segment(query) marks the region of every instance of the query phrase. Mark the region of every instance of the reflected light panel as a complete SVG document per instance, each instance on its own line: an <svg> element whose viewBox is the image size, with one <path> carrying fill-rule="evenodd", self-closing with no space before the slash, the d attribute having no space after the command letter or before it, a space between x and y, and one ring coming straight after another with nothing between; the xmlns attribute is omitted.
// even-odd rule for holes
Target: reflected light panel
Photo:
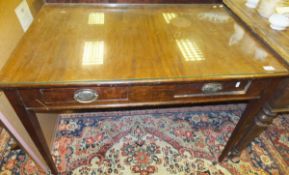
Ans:
<svg viewBox="0 0 289 175"><path fill-rule="evenodd" d="M183 39L181 40L176 40L178 47L180 50L182 54L186 61L198 61L205 60L204 56L202 52L196 43L191 41L187 39Z"/></svg>
<svg viewBox="0 0 289 175"><path fill-rule="evenodd" d="M82 60L82 64L85 65L96 65L103 64L104 58L104 41L94 41L92 42L85 42L84 47L83 55Z"/></svg>
<svg viewBox="0 0 289 175"><path fill-rule="evenodd" d="M91 25L99 25L104 24L104 19L105 21L104 14L105 13L90 13L89 15L88 24Z"/></svg>
<svg viewBox="0 0 289 175"><path fill-rule="evenodd" d="M162 13L163 16L167 24L169 24L171 21L172 20L178 16L174 13Z"/></svg>

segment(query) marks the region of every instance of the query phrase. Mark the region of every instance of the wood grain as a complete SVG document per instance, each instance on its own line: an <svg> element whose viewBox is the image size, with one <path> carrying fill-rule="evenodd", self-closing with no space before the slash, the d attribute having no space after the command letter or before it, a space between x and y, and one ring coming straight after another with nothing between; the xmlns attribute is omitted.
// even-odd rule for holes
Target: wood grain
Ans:
<svg viewBox="0 0 289 175"><path fill-rule="evenodd" d="M90 84L120 82L130 83L141 82L188 81L267 77L287 75L288 71L276 60L274 56L235 20L222 6L216 5L125 5L113 7L104 5L87 6L83 5L45 5L32 26L22 40L6 65L0 73L0 86L4 87L68 84ZM265 70L266 66L271 70Z"/></svg>
<svg viewBox="0 0 289 175"><path fill-rule="evenodd" d="M17 45L24 33L16 16L14 10L21 1L22 0L11 0L7 1L3 0L0 0L0 13L1 11L0 20L0 40L1 38L0 45L0 69L2 68L8 59L13 50ZM28 0L27 2L34 17L37 13L40 9L43 4L43 0Z"/></svg>
<svg viewBox="0 0 289 175"><path fill-rule="evenodd" d="M253 101L249 102L246 110L237 125L219 159L221 161L224 159L228 152L231 152L231 156L240 156L241 150L245 149L252 140L259 136L268 126L272 123L273 119L277 117L277 112L289 112L289 79L278 80L277 79L266 88L264 94L267 94L260 99L262 100L257 101ZM250 9L245 6L245 0L236 1L232 0L224 0L224 2L257 36L273 49L276 53L280 55L284 62L285 67L289 68L289 31L276 31L271 28L268 20L260 16L255 9ZM259 110L258 114L256 112Z"/></svg>
<svg viewBox="0 0 289 175"><path fill-rule="evenodd" d="M236 14L251 28L253 32L257 34L259 36L268 44L289 64L289 30L281 31L279 31L273 30L270 26L268 19L264 18L258 14L258 12L254 9L247 8L245 5L245 0L224 0L224 3Z"/></svg>
<svg viewBox="0 0 289 175"><path fill-rule="evenodd" d="M183 105L201 103L242 101L247 100L251 103L231 138L220 160L236 145L243 135L247 126L254 118L270 95L274 88L267 88L270 84L279 82L279 77L288 75L287 69L276 59L274 55L236 20L222 5L216 4L198 5L194 4L186 5L118 5L114 6L106 5L52 5L46 4L27 33L21 41L0 73L0 89L4 89L7 96L36 145L54 174L58 174L44 136L49 137L45 130L41 131L41 126L34 112L76 111L106 108L144 107L170 105ZM81 88L93 88L99 92L100 101L92 104L76 104L73 100L74 91ZM201 88L205 83L224 82L224 89L221 94L203 94ZM249 81L253 82L247 92L244 85L237 86L236 81L245 82ZM232 92L236 92L228 95L223 93Z"/></svg>
<svg viewBox="0 0 289 175"><path fill-rule="evenodd" d="M23 37L24 33L16 16L14 10L21 1L22 0L0 0L0 13L1 11L0 20L0 70L3 67L20 40ZM17 132L21 134L21 140L17 140L21 143L19 144L24 144L25 146L20 145L26 152L26 153L30 154L30 157L45 170L47 166L43 158L34 144L32 140L18 118L2 91L0 91L0 110L1 112ZM36 16L41 7L45 3L41 0L26 0L34 17ZM14 132L10 135L15 134Z"/></svg>
<svg viewBox="0 0 289 175"><path fill-rule="evenodd" d="M281 31L276 31L271 28L268 20L262 17L258 14L256 10L247 8L244 0L237 1L229 0L224 0L224 3L236 14L249 26L252 31L268 44L270 47L274 49L276 53L280 55L285 62L286 67L289 69L289 30ZM289 79L283 80L270 103L273 112L289 112Z"/></svg>
<svg viewBox="0 0 289 175"><path fill-rule="evenodd" d="M222 1L220 0L46 0L46 2L51 3L219 3Z"/></svg>

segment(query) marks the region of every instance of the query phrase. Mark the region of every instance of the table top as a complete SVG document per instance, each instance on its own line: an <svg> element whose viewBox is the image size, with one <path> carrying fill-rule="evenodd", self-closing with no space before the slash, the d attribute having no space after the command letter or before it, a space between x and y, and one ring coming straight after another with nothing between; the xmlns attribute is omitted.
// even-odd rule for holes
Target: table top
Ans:
<svg viewBox="0 0 289 175"><path fill-rule="evenodd" d="M155 82L178 81L217 80L223 79L270 77L288 75L286 68L250 33L237 21L233 18L228 10L222 5L215 4L157 5L69 5L44 5L31 27L21 41L0 73L0 87L26 86L60 84L87 84L119 82Z"/></svg>
<svg viewBox="0 0 289 175"><path fill-rule="evenodd" d="M276 51L287 63L289 66L289 30L281 31L277 31L272 29L270 26L269 20L259 15L256 9L251 9L245 6L246 0L224 0L224 3L237 15L248 25L249 25L251 29Z"/></svg>

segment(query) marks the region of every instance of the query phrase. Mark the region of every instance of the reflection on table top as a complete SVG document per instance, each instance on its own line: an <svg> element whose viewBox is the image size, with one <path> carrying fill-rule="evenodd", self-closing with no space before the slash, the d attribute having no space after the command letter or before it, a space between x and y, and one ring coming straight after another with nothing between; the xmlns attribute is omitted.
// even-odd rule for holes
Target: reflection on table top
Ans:
<svg viewBox="0 0 289 175"><path fill-rule="evenodd" d="M224 0L224 3L237 15L258 35L284 59L287 63L289 66L289 30L279 31L274 30L270 27L270 23L268 19L263 17L258 13L256 9L251 9L245 6L246 0Z"/></svg>
<svg viewBox="0 0 289 175"><path fill-rule="evenodd" d="M242 78L265 77L283 75L287 73L286 69L277 61L275 57L238 23L222 5L192 5L132 5L110 6L62 5L45 5L29 30L20 43L3 69L0 74L0 86L14 86L26 84L42 84L61 83L59 84L104 82L111 81L155 81L178 80L211 80L229 78Z"/></svg>

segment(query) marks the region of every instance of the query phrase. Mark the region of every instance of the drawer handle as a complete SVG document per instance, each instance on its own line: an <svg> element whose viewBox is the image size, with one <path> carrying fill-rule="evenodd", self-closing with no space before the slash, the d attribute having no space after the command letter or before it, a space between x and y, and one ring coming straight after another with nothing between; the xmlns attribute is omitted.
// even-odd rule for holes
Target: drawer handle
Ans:
<svg viewBox="0 0 289 175"><path fill-rule="evenodd" d="M203 84L202 91L204 93L215 93L220 91L223 90L223 85L220 83L208 83L204 85Z"/></svg>
<svg viewBox="0 0 289 175"><path fill-rule="evenodd" d="M77 102L82 103L90 103L94 102L98 99L99 95L98 94L95 90L89 89L81 89L76 91L75 90L74 97L74 98Z"/></svg>

